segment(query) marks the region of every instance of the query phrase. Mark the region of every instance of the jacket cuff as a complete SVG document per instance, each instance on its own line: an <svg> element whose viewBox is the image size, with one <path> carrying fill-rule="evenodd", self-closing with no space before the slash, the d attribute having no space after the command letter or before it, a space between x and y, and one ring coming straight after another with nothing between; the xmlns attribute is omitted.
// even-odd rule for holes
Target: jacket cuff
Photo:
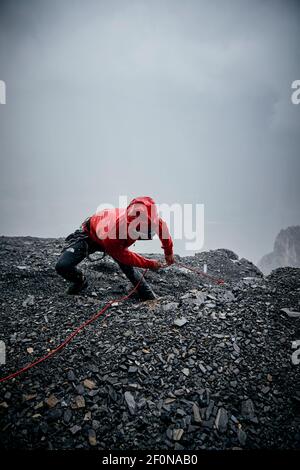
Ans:
<svg viewBox="0 0 300 470"><path fill-rule="evenodd" d="M167 247L162 249L164 249L164 254L167 255L173 255L173 247Z"/></svg>
<svg viewBox="0 0 300 470"><path fill-rule="evenodd" d="M157 261L155 260L148 260L148 269L155 268L157 265Z"/></svg>

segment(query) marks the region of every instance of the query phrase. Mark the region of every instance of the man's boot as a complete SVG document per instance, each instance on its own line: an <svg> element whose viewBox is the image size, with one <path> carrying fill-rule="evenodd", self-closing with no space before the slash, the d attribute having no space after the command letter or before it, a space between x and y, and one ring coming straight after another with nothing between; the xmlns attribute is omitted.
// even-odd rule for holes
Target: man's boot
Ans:
<svg viewBox="0 0 300 470"><path fill-rule="evenodd" d="M121 263L118 263L120 267L124 273L134 286L136 286L139 282L139 285L137 289L137 293L140 299L144 301L149 300L153 300L157 298L154 292L148 284L140 271L131 266L125 265Z"/></svg>
<svg viewBox="0 0 300 470"><path fill-rule="evenodd" d="M72 283L67 290L67 294L72 295L77 295L82 291L88 286L88 282L85 276L81 275L83 276L75 282Z"/></svg>
<svg viewBox="0 0 300 470"><path fill-rule="evenodd" d="M138 294L141 300L145 301L150 300L155 300L157 297L153 290L151 289L147 283L143 284L144 279L139 286L138 290Z"/></svg>

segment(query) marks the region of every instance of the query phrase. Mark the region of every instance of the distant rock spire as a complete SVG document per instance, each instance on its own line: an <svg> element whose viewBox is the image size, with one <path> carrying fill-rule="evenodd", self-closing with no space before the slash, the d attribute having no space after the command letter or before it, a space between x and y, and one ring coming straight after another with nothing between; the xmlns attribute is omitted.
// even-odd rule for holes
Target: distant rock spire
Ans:
<svg viewBox="0 0 300 470"><path fill-rule="evenodd" d="M264 274L268 274L274 269L281 267L300 267L300 226L291 226L287 228L280 231L275 240L274 247L272 252L262 257L258 264L258 266Z"/></svg>

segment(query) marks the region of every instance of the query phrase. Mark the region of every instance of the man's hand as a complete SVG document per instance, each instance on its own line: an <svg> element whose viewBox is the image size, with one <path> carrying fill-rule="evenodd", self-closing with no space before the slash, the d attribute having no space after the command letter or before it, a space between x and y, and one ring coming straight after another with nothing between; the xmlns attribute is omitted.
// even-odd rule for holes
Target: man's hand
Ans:
<svg viewBox="0 0 300 470"><path fill-rule="evenodd" d="M168 266L173 264L175 262L174 255L172 254L170 255L165 255L165 259Z"/></svg>
<svg viewBox="0 0 300 470"><path fill-rule="evenodd" d="M152 268L151 266L151 269L156 271L157 270L163 267L164 266L163 263L162 263L158 261L157 262L156 260L155 265L154 264Z"/></svg>

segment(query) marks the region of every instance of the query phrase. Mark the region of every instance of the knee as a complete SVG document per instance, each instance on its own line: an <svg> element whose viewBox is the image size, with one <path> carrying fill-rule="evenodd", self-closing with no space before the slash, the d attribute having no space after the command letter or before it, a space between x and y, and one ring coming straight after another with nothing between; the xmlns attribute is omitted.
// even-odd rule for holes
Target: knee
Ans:
<svg viewBox="0 0 300 470"><path fill-rule="evenodd" d="M70 271L70 267L69 263L68 263L63 259L59 259L56 264L55 267L56 272L60 275L63 276Z"/></svg>

